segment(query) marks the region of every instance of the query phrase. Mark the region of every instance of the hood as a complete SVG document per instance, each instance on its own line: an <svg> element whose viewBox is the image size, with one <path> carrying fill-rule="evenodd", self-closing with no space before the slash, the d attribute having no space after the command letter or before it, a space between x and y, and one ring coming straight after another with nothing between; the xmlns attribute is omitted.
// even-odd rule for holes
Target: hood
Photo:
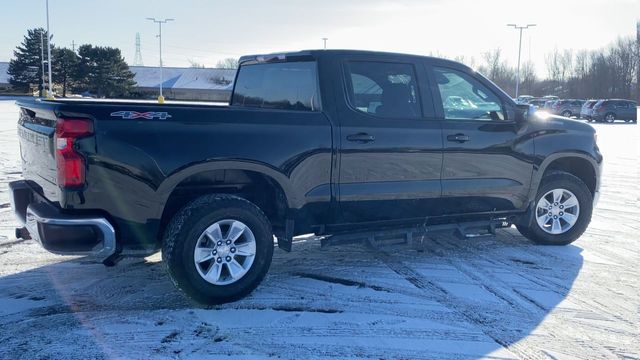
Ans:
<svg viewBox="0 0 640 360"><path fill-rule="evenodd" d="M585 122L543 112L538 111L531 117L531 121L535 123L541 127L549 130L553 129L558 130L566 130L581 131L593 134L596 130L592 126Z"/></svg>

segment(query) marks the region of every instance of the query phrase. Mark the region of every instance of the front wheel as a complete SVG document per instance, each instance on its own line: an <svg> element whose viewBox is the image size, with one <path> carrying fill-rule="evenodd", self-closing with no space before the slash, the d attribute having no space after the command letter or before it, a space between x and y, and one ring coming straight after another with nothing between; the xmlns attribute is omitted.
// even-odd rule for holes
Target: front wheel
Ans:
<svg viewBox="0 0 640 360"><path fill-rule="evenodd" d="M615 114L611 113L607 113L604 118L605 122L610 123L614 123L616 118Z"/></svg>
<svg viewBox="0 0 640 360"><path fill-rule="evenodd" d="M554 172L544 178L537 194L532 222L529 226L519 225L517 227L521 234L527 238L537 243L547 245L565 245L574 241L584 233L591 219L593 202L592 194L582 180L570 174L562 172Z"/></svg>
<svg viewBox="0 0 640 360"><path fill-rule="evenodd" d="M569 111L564 111L562 114L563 118L564 117L570 118L572 113Z"/></svg>
<svg viewBox="0 0 640 360"><path fill-rule="evenodd" d="M274 251L273 237L269 221L259 208L247 200L235 196L214 194L200 197L187 205L174 216L164 233L162 255L170 276L176 286L196 301L206 304L218 304L233 301L247 295L258 286L268 271Z"/></svg>

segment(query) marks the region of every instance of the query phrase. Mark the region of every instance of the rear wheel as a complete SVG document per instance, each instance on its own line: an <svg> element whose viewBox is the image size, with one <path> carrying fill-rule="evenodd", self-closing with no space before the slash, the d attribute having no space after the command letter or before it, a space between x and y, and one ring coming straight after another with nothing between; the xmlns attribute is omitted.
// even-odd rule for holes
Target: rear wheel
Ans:
<svg viewBox="0 0 640 360"><path fill-rule="evenodd" d="M585 184L578 178L570 174L562 172L556 172L544 177L535 200L535 208L532 223L528 226L520 225L516 226L522 235L537 243L547 245L565 245L574 241L584 233L591 219L593 202L591 193Z"/></svg>
<svg viewBox="0 0 640 360"><path fill-rule="evenodd" d="M271 263L274 247L270 222L259 208L245 199L228 195L206 195L191 202L176 214L165 231L162 254L170 276L176 286L196 301L206 304L218 304L236 300L248 294L257 287L266 274Z"/></svg>

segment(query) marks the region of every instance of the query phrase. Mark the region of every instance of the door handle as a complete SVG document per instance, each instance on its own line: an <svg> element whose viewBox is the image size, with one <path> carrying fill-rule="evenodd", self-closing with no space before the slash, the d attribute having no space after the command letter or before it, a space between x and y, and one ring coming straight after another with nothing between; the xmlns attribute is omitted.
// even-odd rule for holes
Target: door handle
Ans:
<svg viewBox="0 0 640 360"><path fill-rule="evenodd" d="M373 142L375 139L375 137L366 133L356 133L358 134L353 134L349 135L346 137L348 141L364 143Z"/></svg>
<svg viewBox="0 0 640 360"><path fill-rule="evenodd" d="M470 140L470 137L466 135L460 133L458 134L452 135L448 135L447 138L448 141L453 142L458 142L462 143L466 142Z"/></svg>

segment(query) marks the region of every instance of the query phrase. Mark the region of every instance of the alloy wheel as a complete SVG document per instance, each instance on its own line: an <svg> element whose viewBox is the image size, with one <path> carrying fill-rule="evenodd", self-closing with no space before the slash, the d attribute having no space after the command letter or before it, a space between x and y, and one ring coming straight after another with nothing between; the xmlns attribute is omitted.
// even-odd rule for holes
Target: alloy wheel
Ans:
<svg viewBox="0 0 640 360"><path fill-rule="evenodd" d="M571 192L565 189L554 189L543 195L538 201L536 209L536 220L539 227L544 231L550 234L556 235L565 233L571 229L577 221L580 213L580 205L577 197Z"/></svg>
<svg viewBox="0 0 640 360"><path fill-rule="evenodd" d="M250 228L241 221L228 219L218 221L211 225L200 235L194 250L194 264L201 277L208 282L215 285L229 285L241 279L250 269L254 261L256 253L256 239Z"/></svg>

